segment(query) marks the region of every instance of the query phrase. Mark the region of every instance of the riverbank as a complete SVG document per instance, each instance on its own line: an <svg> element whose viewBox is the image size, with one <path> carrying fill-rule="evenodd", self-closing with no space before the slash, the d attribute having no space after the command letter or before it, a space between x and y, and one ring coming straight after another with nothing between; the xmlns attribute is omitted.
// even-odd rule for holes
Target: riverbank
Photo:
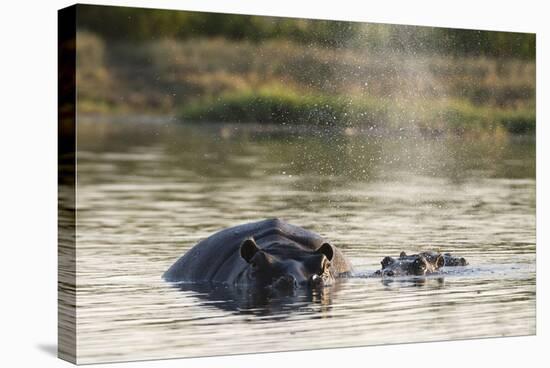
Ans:
<svg viewBox="0 0 550 368"><path fill-rule="evenodd" d="M314 46L309 47L279 40L256 43L219 39L161 40L142 43L120 42L106 42L92 33L80 32L77 39L78 49L78 107L80 113L123 114L174 114L184 122L249 122L271 124L304 124L369 127L382 125L387 128L405 128L412 124L425 131L458 133L504 131L516 134L535 133L535 63L527 60L417 55L393 52L374 53L359 49L337 49Z"/></svg>
<svg viewBox="0 0 550 368"><path fill-rule="evenodd" d="M451 100L435 99L428 101L411 101L407 104L394 104L390 98L314 95L300 95L291 91L273 91L264 89L256 92L250 91L226 94L219 97L188 104L183 108L180 117L187 122L242 122L272 124L309 124L340 127L361 127L395 129L404 129L414 126L420 130L431 134L446 133L487 132L504 131L514 134L526 134L535 132L535 108L508 109L495 107L477 106L465 100Z"/></svg>

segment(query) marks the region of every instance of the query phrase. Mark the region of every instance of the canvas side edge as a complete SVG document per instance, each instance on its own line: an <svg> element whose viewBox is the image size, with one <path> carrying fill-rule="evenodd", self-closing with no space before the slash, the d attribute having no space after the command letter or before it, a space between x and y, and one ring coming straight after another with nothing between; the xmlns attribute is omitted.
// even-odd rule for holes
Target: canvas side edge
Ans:
<svg viewBox="0 0 550 368"><path fill-rule="evenodd" d="M58 10L58 289L58 358L77 364L76 330L76 208L75 204L76 184L76 62L76 5Z"/></svg>

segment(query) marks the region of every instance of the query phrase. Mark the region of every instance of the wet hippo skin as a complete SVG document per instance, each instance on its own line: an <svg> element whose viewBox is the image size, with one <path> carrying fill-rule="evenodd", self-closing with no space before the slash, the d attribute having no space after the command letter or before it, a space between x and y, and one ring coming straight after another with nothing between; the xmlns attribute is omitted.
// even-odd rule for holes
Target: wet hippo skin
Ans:
<svg viewBox="0 0 550 368"><path fill-rule="evenodd" d="M351 265L338 248L332 245L319 235L279 219L269 219L263 221L236 226L220 231L201 241L174 263L163 275L164 279L171 282L199 282L222 283L232 285L242 285L280 289L292 289L306 287L330 285L337 278L350 273Z"/></svg>

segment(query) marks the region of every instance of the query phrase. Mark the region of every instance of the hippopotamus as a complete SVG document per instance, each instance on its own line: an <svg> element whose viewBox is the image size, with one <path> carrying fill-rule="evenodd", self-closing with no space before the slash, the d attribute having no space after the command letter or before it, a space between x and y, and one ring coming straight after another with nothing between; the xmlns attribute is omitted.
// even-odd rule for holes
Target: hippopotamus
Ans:
<svg viewBox="0 0 550 368"><path fill-rule="evenodd" d="M248 286L281 290L292 290L298 288L323 287L332 284L336 278L349 274L351 270L351 264L344 256L341 251L318 234L275 218L241 225L222 230L199 242L173 264L163 275L164 279L170 282L199 283L215 283L237 286Z"/></svg>
<svg viewBox="0 0 550 368"><path fill-rule="evenodd" d="M416 254L408 255L403 251L397 259L388 256L383 258L381 262L381 270L376 271L374 275L379 276L386 276L390 277L395 276L422 276L437 272L441 267L448 266L464 266L469 263L462 257L455 257L448 253L443 254L436 252L423 252Z"/></svg>

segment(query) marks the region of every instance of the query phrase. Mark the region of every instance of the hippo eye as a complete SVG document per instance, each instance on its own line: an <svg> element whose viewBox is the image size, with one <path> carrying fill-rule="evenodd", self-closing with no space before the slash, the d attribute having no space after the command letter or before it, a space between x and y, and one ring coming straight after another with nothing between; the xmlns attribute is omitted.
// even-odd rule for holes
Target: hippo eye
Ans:
<svg viewBox="0 0 550 368"><path fill-rule="evenodd" d="M426 265L425 264L422 259L416 259L414 263L414 265L418 268L425 268Z"/></svg>

